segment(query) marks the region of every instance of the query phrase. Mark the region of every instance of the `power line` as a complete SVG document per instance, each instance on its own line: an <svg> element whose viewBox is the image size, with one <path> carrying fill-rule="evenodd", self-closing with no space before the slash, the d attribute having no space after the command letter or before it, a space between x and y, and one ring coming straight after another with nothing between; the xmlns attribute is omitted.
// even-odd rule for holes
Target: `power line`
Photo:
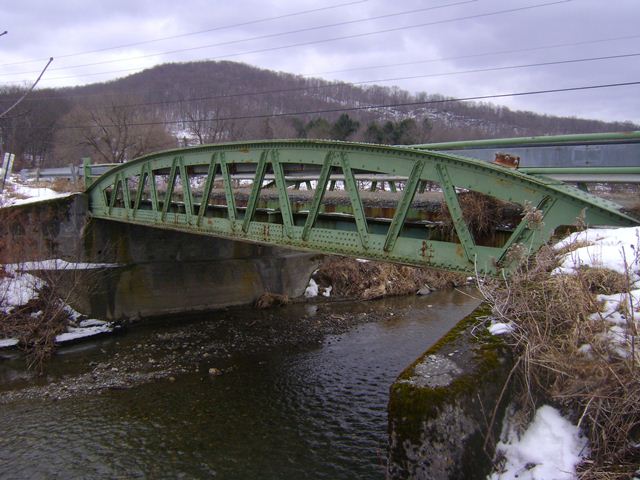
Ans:
<svg viewBox="0 0 640 480"><path fill-rule="evenodd" d="M344 3L286 14L258 19L239 23L215 27L207 29L168 36L155 38L150 40L135 42L97 49L71 53L60 55L56 55L58 59L78 56L137 46L173 39L202 34L222 30L250 25L297 16L340 8L342 7L355 5L368 2L370 0L358 0ZM16 62L0 64L0 66L10 66L38 62L44 59L34 59Z"/></svg>
<svg viewBox="0 0 640 480"><path fill-rule="evenodd" d="M508 9L441 20L423 23L366 32L297 43L274 47L270 47L248 51L212 57L208 60L214 60L267 52L312 45L381 34L455 22L529 10L571 2L574 0L557 0L555 1ZM79 68L147 58L219 46L234 43L266 38L264 35L235 41L218 43L168 51L120 59L108 60L59 68L56 70L67 70ZM282 32L272 35L285 35L291 33L298 33L325 27L311 27L307 29L303 29L287 32ZM10 74L0 74L0 76L24 74L33 72L19 72ZM468 0L460 3L467 3Z"/></svg>
<svg viewBox="0 0 640 480"><path fill-rule="evenodd" d="M561 43L508 50L502 50L457 56L436 58L407 62L374 66L367 66L343 70L339 70L326 72L319 72L316 74L345 72L399 66L405 66L462 59L476 58L497 55L519 53L567 47L579 46L599 43L603 43L620 40L627 40L640 38L640 35L625 35L627 36L612 37L581 41L577 42ZM101 96L112 95L121 95L118 93L80 93L76 94L57 95L28 99L28 101L38 101L50 99L67 99L79 97ZM119 70L86 75L96 75L125 72L132 71L129 69ZM206 99L219 98L216 95L211 97L201 97L192 99L176 100L176 102ZM274 91L247 93L246 95L268 93L277 93L281 90ZM51 80L55 79L74 78L75 77L58 77L48 78ZM330 85L350 84L348 82L334 83ZM451 75L461 73L469 73L469 72L451 72ZM304 89L321 88L325 87L307 87ZM385 79L376 80L382 83ZM360 82L349 82L352 84L357 84ZM172 102L170 99L164 102L167 103Z"/></svg>
<svg viewBox="0 0 640 480"><path fill-rule="evenodd" d="M467 101L479 101L500 98L525 96L579 91L640 85L639 81L592 85L562 88L498 94L453 98L435 100L372 105L352 107L345 107L307 111L288 112L267 114L221 117L214 119L186 119L171 121L139 122L127 124L131 126L171 125L202 122L242 120L272 118L345 112L404 107L418 106ZM68 125L59 127L59 129L69 129L92 128L92 125ZM101 128L118 126L115 124L100 124Z"/></svg>
<svg viewBox="0 0 640 480"><path fill-rule="evenodd" d="M323 75L384 68L403 66L408 66L426 63L431 63L443 61L469 59L497 55L520 53L558 48L580 46L620 40L628 40L640 38L640 34L623 36L581 41L577 42L551 44L534 47L530 47L518 49L500 50L497 51L438 58L427 59L416 61L377 65L366 66L337 70L307 73L303 73L302 76L308 76Z"/></svg>
<svg viewBox="0 0 640 480"><path fill-rule="evenodd" d="M54 57L50 57L47 63L43 69L40 74L30 88L15 102L7 109L4 112L0 113L0 118L4 117L7 114L11 111L17 106L27 97L29 93L31 93L41 79L47 69L52 62Z"/></svg>
<svg viewBox="0 0 640 480"><path fill-rule="evenodd" d="M365 22L415 13L434 10L448 7L477 2L478 0L463 0L457 2L422 8L364 18L356 20L352 20L298 29L233 40L179 49L127 58L126 60L132 60L146 58L168 54L179 53L207 48L230 45L257 40L262 40L299 33L303 33L340 26ZM120 59L104 61L58 68L55 70L65 70L98 65L106 63L117 63L123 61ZM29 72L20 72L17 74L23 74Z"/></svg>
<svg viewBox="0 0 640 480"><path fill-rule="evenodd" d="M323 85L259 91L194 97L175 100L164 100L115 105L109 107L118 108L142 107L158 105L178 104L204 101L264 95L328 89L343 86L363 85L403 80L409 80L421 78L432 78L465 74L507 70L579 63L636 57L640 56L640 53L625 54L554 61L483 68L449 72L434 73L419 75L368 80L357 82L334 82ZM33 102L39 99L32 99Z"/></svg>

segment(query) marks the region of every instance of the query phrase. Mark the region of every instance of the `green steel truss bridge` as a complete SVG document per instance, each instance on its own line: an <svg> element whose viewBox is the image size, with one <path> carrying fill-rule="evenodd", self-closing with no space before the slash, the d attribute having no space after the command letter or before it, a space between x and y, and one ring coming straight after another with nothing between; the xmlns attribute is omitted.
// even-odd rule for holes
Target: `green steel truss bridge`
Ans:
<svg viewBox="0 0 640 480"><path fill-rule="evenodd" d="M624 213L620 206L549 177L530 174L484 161L432 150L428 146L398 147L328 141L291 140L219 144L168 151L148 155L115 167L95 179L85 173L91 215L95 218L220 237L234 240L463 272L496 275L513 267L518 252L534 253L559 229L576 224L578 217L589 226L632 226L639 221ZM474 210L486 211L487 205L503 205L504 218L496 219L490 232L483 232L468 215ZM493 204L481 203L491 196Z"/></svg>

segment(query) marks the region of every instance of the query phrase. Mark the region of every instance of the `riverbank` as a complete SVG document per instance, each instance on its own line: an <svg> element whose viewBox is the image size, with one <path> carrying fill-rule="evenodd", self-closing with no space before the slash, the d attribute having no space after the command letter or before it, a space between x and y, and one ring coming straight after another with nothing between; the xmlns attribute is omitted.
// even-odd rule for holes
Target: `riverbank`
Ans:
<svg viewBox="0 0 640 480"><path fill-rule="evenodd" d="M58 260L44 261L0 266L0 348L19 348L27 353L26 359L29 367L42 372L46 361L60 344L111 332L130 322L125 319L117 324L89 318L77 312L65 303L64 298L74 295L74 291L63 287L81 282L85 285L98 281L98 276L92 273L115 267L110 264L76 264ZM298 302L320 296L312 302L361 299L368 300L390 296L422 294L426 295L436 290L468 284L468 280L464 275L432 271L419 268L331 256L325 257L313 275L305 296L290 300ZM290 302L288 298L267 293L255 303L259 308L274 307ZM62 282L63 274L67 280L71 275L75 280Z"/></svg>
<svg viewBox="0 0 640 480"><path fill-rule="evenodd" d="M491 478L496 480L557 478L598 480L627 479L640 475L640 343L638 337L640 326L640 227L613 229L591 229L572 234L553 246L544 248L505 282L487 281L481 289L493 308L494 321L490 328L503 337L513 350L515 366L511 375L511 386L515 391L511 417L507 419L495 458L496 469Z"/></svg>

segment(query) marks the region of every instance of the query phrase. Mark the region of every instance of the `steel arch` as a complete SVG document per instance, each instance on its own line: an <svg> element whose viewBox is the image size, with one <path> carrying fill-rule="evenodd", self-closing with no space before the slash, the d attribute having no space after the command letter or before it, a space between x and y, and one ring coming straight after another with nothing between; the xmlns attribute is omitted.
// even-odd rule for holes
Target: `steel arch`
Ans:
<svg viewBox="0 0 640 480"><path fill-rule="evenodd" d="M287 140L218 144L154 153L115 167L98 178L87 189L92 217L216 236L237 240L449 270L494 275L511 268L514 260L509 252L522 245L531 254L548 240L560 225L573 225L580 216L590 226L635 226L638 221L623 213L618 205L553 180L529 175L488 163L436 152L407 148L331 141ZM479 245L464 219L458 192L471 190L508 202L517 203L526 210L537 212L536 221L532 221L532 215L523 215L506 242L499 246ZM425 181L439 184L455 230L451 239L438 238L431 223L408 221L407 214ZM372 187L376 178L395 179L404 185L391 218L384 221L367 217L358 185L363 174L368 177ZM323 206L328 186L337 177L343 182L352 213L338 217L328 215ZM317 185L304 207L293 211L290 185L293 180ZM236 206L237 184L243 173L253 180L245 207ZM260 207L261 199L270 183L277 192L274 208ZM214 185L221 183L225 205L212 206L211 197ZM158 178L166 180L166 192L161 193ZM178 179L182 191L180 199L177 195Z"/></svg>

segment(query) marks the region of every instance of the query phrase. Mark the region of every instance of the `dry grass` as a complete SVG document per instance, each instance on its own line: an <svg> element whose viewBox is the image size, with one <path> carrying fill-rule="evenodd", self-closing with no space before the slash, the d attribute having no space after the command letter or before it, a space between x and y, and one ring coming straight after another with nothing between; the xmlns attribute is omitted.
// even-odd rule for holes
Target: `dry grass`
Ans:
<svg viewBox="0 0 640 480"><path fill-rule="evenodd" d="M463 215L463 217L471 233L476 239L490 235L496 230L503 218L503 210L507 204L496 199L496 198L473 191L458 193L458 199ZM447 206L443 201L438 219L441 223L443 231L448 232L448 236L452 236L455 231L454 224Z"/></svg>
<svg viewBox="0 0 640 480"><path fill-rule="evenodd" d="M31 182L26 185L33 188L48 188L56 192L60 193L75 192L79 192L84 190L84 180L79 180L75 182L69 179L58 178L51 180L43 180Z"/></svg>
<svg viewBox="0 0 640 480"><path fill-rule="evenodd" d="M506 282L495 282L485 285L483 292L493 305L495 315L516 325L516 330L509 340L518 357L519 405L529 419L540 403L550 401L572 417L588 436L592 455L582 464L579 475L582 480L630 479L640 464L640 392L640 369L633 357L625 358L616 355L601 335L608 327L606 320L592 320L591 315L600 309L595 294L629 291L627 277L610 271L590 268L580 269L576 275L551 275L550 271L556 266L556 254L546 247L528 264Z"/></svg>
<svg viewBox="0 0 640 480"><path fill-rule="evenodd" d="M314 277L320 287L332 286L332 295L370 299L386 296L393 296L413 294L425 286L434 290L466 284L466 277L461 274L431 270L414 267L371 261L364 262L349 258L331 256L326 258L318 270Z"/></svg>
<svg viewBox="0 0 640 480"><path fill-rule="evenodd" d="M256 308L263 309L271 308L277 306L281 306L285 305L289 303L289 299L287 295L275 294L276 293L265 292L256 300L255 304Z"/></svg>

